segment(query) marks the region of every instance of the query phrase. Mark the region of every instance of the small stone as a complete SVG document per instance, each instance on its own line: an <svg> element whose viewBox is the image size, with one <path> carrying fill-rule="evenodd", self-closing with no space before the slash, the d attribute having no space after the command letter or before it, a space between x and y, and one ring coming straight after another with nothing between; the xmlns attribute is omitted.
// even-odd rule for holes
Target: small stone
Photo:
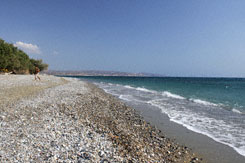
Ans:
<svg viewBox="0 0 245 163"><path fill-rule="evenodd" d="M99 162L101 163L109 163L111 162L106 159L104 159Z"/></svg>
<svg viewBox="0 0 245 163"><path fill-rule="evenodd" d="M98 152L98 155L101 157L105 156L104 155L104 153L105 152L102 151Z"/></svg>

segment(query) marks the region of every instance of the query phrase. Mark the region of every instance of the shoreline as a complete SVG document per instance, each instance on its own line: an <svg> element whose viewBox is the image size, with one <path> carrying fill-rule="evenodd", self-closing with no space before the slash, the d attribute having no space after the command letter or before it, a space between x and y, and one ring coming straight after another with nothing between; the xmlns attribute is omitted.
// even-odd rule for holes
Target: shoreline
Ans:
<svg viewBox="0 0 245 163"><path fill-rule="evenodd" d="M146 121L150 122L153 126L157 126L157 128L163 131L168 136L171 138L175 138L179 143L184 144L192 148L196 152L200 154L206 161L205 157L210 162L244 162L245 158L240 151L235 150L240 146L236 146L237 148L228 145L214 139L208 135L191 130L180 123L177 123L169 119L169 117L158 107L148 104L144 100L144 94L147 100L147 95L142 93L142 94L138 96L139 91L141 91L139 87L133 90L140 90L137 92L132 91L130 95L130 90L125 89L121 88L123 85L114 86L109 84L105 84L97 82L95 82L96 85L103 89L108 93L110 93L123 102L137 110L143 116ZM126 84L125 88L133 88L131 87ZM141 90L147 92L150 90ZM241 138L240 140L241 144L243 144ZM227 134L223 133L225 137ZM242 128L240 131L243 132Z"/></svg>
<svg viewBox="0 0 245 163"><path fill-rule="evenodd" d="M209 137L205 135L192 131L181 125L172 121L170 121L169 117L165 114L162 113L158 108L150 106L148 107L144 107L128 104L138 111L141 116L146 120L166 134L167 137L169 137L174 140L183 145L185 145L189 147L194 151L198 153L204 160L210 163L215 163L219 162L226 163L234 162L239 163L243 163L245 159L245 157L236 152L233 148L229 146L216 141Z"/></svg>
<svg viewBox="0 0 245 163"><path fill-rule="evenodd" d="M1 144L0 155L0 161L44 161L48 162L57 161L107 162L204 162L198 155L194 154L192 150L164 136L165 134L148 123L132 108L126 105L114 97L106 93L101 89L91 84L68 78L63 78L45 75L41 76L42 81L38 82L33 81L33 76L24 75L20 76L15 76L5 77L1 76L0 87L3 91L4 87L16 88L17 92L24 85L34 85L30 89L32 90L37 87L43 88L30 94L28 90L23 90L22 94L22 98L11 99L8 103L1 105L0 120L0 140Z"/></svg>
<svg viewBox="0 0 245 163"><path fill-rule="evenodd" d="M113 96L107 93L103 90L95 85L90 83L87 83L91 90L93 95L97 94L95 98L96 100L98 95L108 100L105 105L109 105L110 109L110 114L112 115L101 121L96 125L100 126L97 128L104 128L105 132L111 132L110 136L115 144L116 142L116 146L123 146L123 150L119 152L123 152L123 155L128 157L127 159L130 163L130 160L134 161L147 162L205 162L197 154L187 147L179 144L174 141L171 138L167 138L164 133L163 133L142 118L135 109L130 107ZM101 119L101 113L104 113L102 107L99 107L99 113L96 113L96 116L93 115L89 118L96 119L97 116ZM152 151L146 155L146 151Z"/></svg>
<svg viewBox="0 0 245 163"><path fill-rule="evenodd" d="M164 113L161 112L159 108L151 105L146 106L146 105L133 104L126 100L121 99L117 96L113 96L117 99L136 110L143 118L153 126L155 126L165 134L169 138L176 141L182 145L189 147L199 155L203 159L208 162L214 163L218 162L227 163L233 162L242 163L245 161L245 156L241 155L231 147L227 145L214 140L206 135L201 134L188 129L180 124L176 123L177 122L170 121L169 117Z"/></svg>

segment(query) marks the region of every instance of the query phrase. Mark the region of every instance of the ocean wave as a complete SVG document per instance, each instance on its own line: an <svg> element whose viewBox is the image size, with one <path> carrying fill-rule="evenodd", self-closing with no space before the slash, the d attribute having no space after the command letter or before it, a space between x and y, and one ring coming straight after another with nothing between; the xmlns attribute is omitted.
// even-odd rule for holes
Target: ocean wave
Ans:
<svg viewBox="0 0 245 163"><path fill-rule="evenodd" d="M239 114L244 114L242 112L234 108L233 107L232 111Z"/></svg>
<svg viewBox="0 0 245 163"><path fill-rule="evenodd" d="M130 95L120 95L119 98L126 101L132 101L131 98L132 100L132 96Z"/></svg>
<svg viewBox="0 0 245 163"><path fill-rule="evenodd" d="M189 99L191 101L196 103L205 105L210 106L219 106L217 104L209 102L204 100L198 99L191 99L193 98Z"/></svg>
<svg viewBox="0 0 245 163"><path fill-rule="evenodd" d="M227 124L225 121L221 120L217 120L213 118L207 117L191 111L186 110L182 111L180 110L176 110L175 107L172 107L163 103L159 100L153 100L148 102L150 104L161 109L162 113L167 114L170 120L183 126L190 130L207 136L218 142L225 144L231 147L240 154L244 156L245 156L245 133L243 132L241 127L234 126L233 124Z"/></svg>
<svg viewBox="0 0 245 163"><path fill-rule="evenodd" d="M135 98L131 95L120 95L119 98L125 101L127 101L132 102L132 101L141 103L145 103L146 102Z"/></svg>
<svg viewBox="0 0 245 163"><path fill-rule="evenodd" d="M167 91L165 91L161 94L164 96L165 96L177 99L185 99L185 98L179 95L171 93Z"/></svg>
<svg viewBox="0 0 245 163"><path fill-rule="evenodd" d="M235 138L230 135L226 137L220 137L219 135L215 135L212 133L206 132L208 131L198 129L194 127L191 125L187 124L184 122L182 122L178 120L176 120L172 118L170 118L170 121L177 123L187 128L187 129L195 132L198 133L205 135L211 138L215 141L229 146L232 148L238 153L243 156L245 156L245 144L241 145L237 145L236 142L236 138ZM207 124L206 122L205 125Z"/></svg>
<svg viewBox="0 0 245 163"><path fill-rule="evenodd" d="M225 105L220 103L216 104L202 99L194 98L189 98L181 96L177 94L172 93L168 91L155 91L140 87L133 87L129 85L120 85L115 84L108 86L104 86L104 90L111 94L115 95L121 99L130 103L143 103L157 107L165 114L169 116L170 120L183 126L190 130L207 136L213 139L218 142L225 144L231 147L241 155L245 156L245 134L244 129L239 125L233 124L229 119L221 118L217 117L217 119L213 118L216 116L209 116L209 114L201 114L206 113L205 110L201 112L196 112L198 111L195 107L199 108L199 111L203 108L219 109L219 112L222 112L221 108L227 110L234 112L231 116L242 116L242 112L234 108L225 108Z"/></svg>
<svg viewBox="0 0 245 163"><path fill-rule="evenodd" d="M156 93L156 91L150 90L145 88L137 87L136 90L146 92L152 93Z"/></svg>
<svg viewBox="0 0 245 163"><path fill-rule="evenodd" d="M157 95L161 94L162 96L176 99L185 100L185 99L195 103L200 104L207 106L221 106L222 108L223 104L217 104L207 101L201 99L197 99L191 98L189 99L177 94L172 93L168 91L159 92L152 90L150 90L145 88L139 87L136 88L129 85L124 85L126 86L122 86L125 88L139 91L155 94ZM238 114L238 112L242 113L240 111L235 109L236 110L232 110L233 112L237 112ZM114 86L121 86L123 85L119 85L117 84Z"/></svg>
<svg viewBox="0 0 245 163"><path fill-rule="evenodd" d="M128 85L126 85L123 87L130 89L135 89L135 88Z"/></svg>
<svg viewBox="0 0 245 163"><path fill-rule="evenodd" d="M125 85L124 87L128 89L132 89L144 92L155 93L156 93L156 91L150 90L145 88L139 87L136 88L129 85Z"/></svg>
<svg viewBox="0 0 245 163"><path fill-rule="evenodd" d="M221 104L217 104L197 98L193 98L189 99L173 93L166 91L155 91L140 87L136 88L128 85L115 85L104 88L109 93L115 95L121 99L128 102L143 103L157 107L165 114L169 116L170 120L183 126L190 130L207 136L213 139L218 142L225 144L231 147L241 155L245 156L245 132L243 132L244 129L238 126L231 123L225 119L216 119L212 117L208 117L208 114L199 113L194 110L190 110L188 106L189 106L190 102L196 103L195 107L212 107L213 109L224 108ZM241 114L239 110L232 108L228 109L229 110ZM115 87L119 87L118 89L113 88ZM123 89L128 91L122 91ZM181 100L181 103L177 102Z"/></svg>

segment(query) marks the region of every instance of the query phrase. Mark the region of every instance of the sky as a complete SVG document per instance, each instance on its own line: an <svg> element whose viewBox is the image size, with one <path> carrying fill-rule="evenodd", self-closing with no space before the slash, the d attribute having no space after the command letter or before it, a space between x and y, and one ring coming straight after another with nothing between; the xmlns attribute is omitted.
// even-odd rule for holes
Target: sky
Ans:
<svg viewBox="0 0 245 163"><path fill-rule="evenodd" d="M24 51L31 57L37 59L43 59L44 62L49 64L49 70L96 70L117 71L137 73L140 72L153 73L171 76L227 77L245 77L245 0L68 0L1 0L0 11L0 38L15 45Z"/></svg>

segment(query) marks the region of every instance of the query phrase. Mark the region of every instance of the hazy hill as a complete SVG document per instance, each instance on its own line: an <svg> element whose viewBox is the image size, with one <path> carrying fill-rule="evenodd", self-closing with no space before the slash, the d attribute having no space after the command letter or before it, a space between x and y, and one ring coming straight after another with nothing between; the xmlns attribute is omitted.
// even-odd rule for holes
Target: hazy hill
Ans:
<svg viewBox="0 0 245 163"><path fill-rule="evenodd" d="M63 71L47 70L49 71L45 71L44 73L52 75L68 75L69 77L69 75L73 76L71 75L78 76L137 76L148 77L150 76L155 77L164 76L162 75L153 74L147 73L129 73L125 72L111 71L103 71L95 70L79 71Z"/></svg>

